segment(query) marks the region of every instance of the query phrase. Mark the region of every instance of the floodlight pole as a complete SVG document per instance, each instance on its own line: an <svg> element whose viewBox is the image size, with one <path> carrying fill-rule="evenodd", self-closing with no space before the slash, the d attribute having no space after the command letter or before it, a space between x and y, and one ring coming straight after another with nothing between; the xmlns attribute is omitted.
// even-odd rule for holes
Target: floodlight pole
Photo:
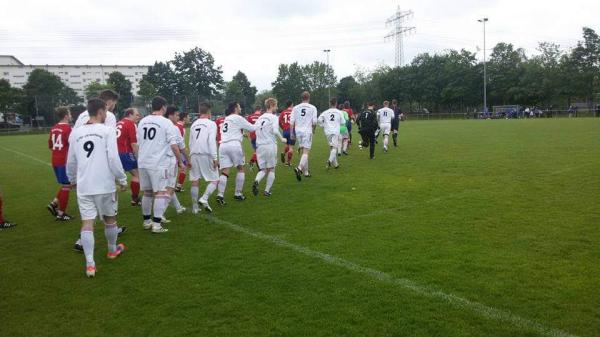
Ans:
<svg viewBox="0 0 600 337"><path fill-rule="evenodd" d="M330 65L330 61L329 57L331 49L324 49L323 52L325 52L327 56L327 69L326 74L328 74L329 69ZM329 82L328 84L328 104L329 104L331 100L330 87Z"/></svg>
<svg viewBox="0 0 600 337"><path fill-rule="evenodd" d="M483 112L485 116L487 113L487 77L486 54L486 24L489 20L487 17L485 18L479 19L478 22L483 23L483 66L484 72L483 77L484 75L483 88Z"/></svg>

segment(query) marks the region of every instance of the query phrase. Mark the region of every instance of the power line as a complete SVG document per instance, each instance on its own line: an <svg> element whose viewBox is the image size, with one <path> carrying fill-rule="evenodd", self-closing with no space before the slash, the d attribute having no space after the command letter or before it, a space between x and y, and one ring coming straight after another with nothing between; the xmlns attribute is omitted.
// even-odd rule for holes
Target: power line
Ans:
<svg viewBox="0 0 600 337"><path fill-rule="evenodd" d="M404 35L415 31L415 27L410 27L404 26L405 20L413 15L413 11L401 11L399 5L396 13L386 21L386 26L394 26L392 30L385 36L385 40L394 39L395 43L395 66L398 67L402 66L404 62L404 58L403 41Z"/></svg>

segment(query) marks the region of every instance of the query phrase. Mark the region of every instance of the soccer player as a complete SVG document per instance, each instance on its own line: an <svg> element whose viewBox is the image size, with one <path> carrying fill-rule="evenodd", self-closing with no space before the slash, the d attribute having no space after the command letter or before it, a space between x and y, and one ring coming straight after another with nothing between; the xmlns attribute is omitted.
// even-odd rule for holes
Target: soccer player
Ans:
<svg viewBox="0 0 600 337"><path fill-rule="evenodd" d="M130 173L132 177L130 185L131 193L131 206L137 206L141 205L141 201L139 197L140 188L139 179L139 175L137 163L138 146L137 141L137 124L141 118L141 115L137 109L133 108L127 108L124 113L124 117L118 122L116 127L117 133L117 142L120 160L125 171Z"/></svg>
<svg viewBox="0 0 600 337"><path fill-rule="evenodd" d="M360 115L357 122L362 140L362 146L367 147L368 145L370 152L370 159L374 159L375 141L375 133L377 129L377 120L376 113L374 110L374 105L371 101L367 105L367 110L363 111Z"/></svg>
<svg viewBox="0 0 600 337"><path fill-rule="evenodd" d="M82 221L82 226L80 236L86 260L86 275L94 278L96 271L94 256L94 225L96 217L100 217L105 225L105 234L108 244L107 258L115 259L126 249L122 243L117 245L118 231L116 219L116 191L115 180L119 182L121 191L127 190L127 178L121 164L118 152L115 130L102 124L106 118L106 103L100 99L89 99L87 106L89 120L79 128L74 129L70 136L70 145L67 162L67 175L70 182L77 187L77 198Z"/></svg>
<svg viewBox="0 0 600 337"><path fill-rule="evenodd" d="M47 208L57 221L67 221L73 218L65 212L68 204L71 185L66 174L66 164L69 147L69 139L72 129L70 125L71 117L71 113L68 107L58 107L55 111L56 116L59 121L50 131L48 142L48 146L52 153L52 164L57 181L61 185L54 199L48 204Z"/></svg>
<svg viewBox="0 0 600 337"><path fill-rule="evenodd" d="M256 122L256 127L257 159L260 170L257 175L253 184L252 189L254 196L258 195L258 188L259 184L264 177L267 176L266 186L263 195L267 197L271 196L271 188L275 179L275 168L277 161L277 138L285 143L287 141L282 136L279 130L279 119L274 113L277 108L277 100L274 98L269 98L264 102L266 110Z"/></svg>
<svg viewBox="0 0 600 337"><path fill-rule="evenodd" d="M185 125L190 123L190 118L188 112L184 112L179 114L179 121L177 122L177 126L184 140L186 135ZM180 170L178 176L177 181L177 185L175 191L178 192L183 192L183 185L185 181L186 177L187 166L182 170Z"/></svg>
<svg viewBox="0 0 600 337"><path fill-rule="evenodd" d="M249 164L250 164L251 169L256 162L257 164L257 156L256 151L257 147L256 142L256 136L255 132L250 132L249 134L249 138L251 142L252 147L254 151ZM253 113L248 116L247 117L248 122L249 122L254 125L262 113L262 110L260 105L256 105ZM259 169L260 171L260 166Z"/></svg>
<svg viewBox="0 0 600 337"><path fill-rule="evenodd" d="M18 225L9 221L4 218L3 207L3 196L1 190L0 191L0 230L7 229L17 226L15 225Z"/></svg>
<svg viewBox="0 0 600 337"><path fill-rule="evenodd" d="M100 93L99 98L105 102L107 106L106 118L104 122L103 121L104 125L108 126L114 129L116 129L117 120L113 112L119 99L119 95L115 91L111 90L105 90ZM74 126L76 128L86 124L89 119L88 111L83 111L78 117Z"/></svg>
<svg viewBox="0 0 600 337"><path fill-rule="evenodd" d="M330 108L321 114L318 119L318 124L323 127L326 138L330 148L330 154L327 163L328 168L332 166L337 169L339 166L337 159L337 154L340 132L340 126L346 124L341 111L337 109L337 98L332 98L330 101Z"/></svg>
<svg viewBox="0 0 600 337"><path fill-rule="evenodd" d="M281 154L281 162L287 166L291 166L291 162L293 155L293 147L295 144L295 140L291 138L290 124L293 105L292 101L286 101L286 109L281 112L279 116L279 125L283 131L283 137L286 138L286 145L283 152Z"/></svg>
<svg viewBox="0 0 600 337"><path fill-rule="evenodd" d="M397 147L397 142L399 126L400 123L403 115L401 108L398 105L397 99L393 99L391 108L394 112L394 117L392 120L391 127L392 131L392 135L394 147Z"/></svg>
<svg viewBox="0 0 600 337"><path fill-rule="evenodd" d="M243 149L241 144L243 137L243 130L250 132L255 130L255 126L240 116L241 108L239 102L233 102L228 105L226 112L227 116L225 119L221 129L221 141L219 149L219 162L221 170L220 180L218 188L217 202L224 205L224 194L231 167L237 167L236 184L234 198L235 200L242 201L246 199L243 193L243 188L245 177L244 167L245 161Z"/></svg>
<svg viewBox="0 0 600 337"><path fill-rule="evenodd" d="M353 110L350 105L350 101L345 101L344 103L344 107L343 111L347 112L348 117L346 125L347 125L349 138L348 144L351 145L352 143L352 125L356 120L356 118Z"/></svg>
<svg viewBox="0 0 600 337"><path fill-rule="evenodd" d="M189 173L191 185L192 213L196 215L199 211L198 202L207 212L213 212L207 200L217 188L219 184L219 166L217 150L217 124L211 120L211 106L207 103L201 103L199 107L199 117L192 125L190 129L191 133L189 141L190 160L191 168ZM202 177L208 184L202 197L198 200L199 194L199 181Z"/></svg>
<svg viewBox="0 0 600 337"><path fill-rule="evenodd" d="M162 227L161 222L165 211L170 201L167 191L169 174L174 174L174 168L169 158L170 151L174 154L176 159L182 157L177 143L180 137L172 122L164 117L167 107L167 101L162 97L158 96L153 98L151 105L153 112L141 120L138 126L137 136L139 147L138 163L140 178L140 186L144 193L142 199L143 228L157 234L164 233L169 230ZM184 165L181 159L180 165Z"/></svg>
<svg viewBox="0 0 600 337"><path fill-rule="evenodd" d="M221 129L224 122L226 116L223 115L223 116L218 117L215 121L215 122L217 126L217 133L216 138L217 144L218 146L221 142Z"/></svg>
<svg viewBox="0 0 600 337"><path fill-rule="evenodd" d="M179 163L180 160L175 157L175 154L169 150L167 155L170 162L167 187L167 192L170 198L170 203L176 210L177 214L183 214L187 209L181 205L175 192L177 181L177 173L178 167L183 167L183 171L187 162L187 158L185 152L185 142L180 130L177 126L177 122L179 121L179 112L175 106L168 106L164 117L168 119L172 122L172 127L177 137L176 143L179 148L181 154L184 159L183 163ZM168 222L163 214L162 222Z"/></svg>
<svg viewBox="0 0 600 337"><path fill-rule="evenodd" d="M394 111L389 108L389 101L383 101L383 107L377 111L377 117L379 125L380 130L383 135L383 148L386 153L388 150L389 135L390 133L392 120L394 119Z"/></svg>
<svg viewBox="0 0 600 337"><path fill-rule="evenodd" d="M349 116L346 110L341 109L342 116L344 120L344 125L343 123L340 127L340 134L338 146L338 156L341 154L348 155L347 149L348 151L349 137L350 137L348 125L349 125Z"/></svg>
<svg viewBox="0 0 600 337"><path fill-rule="evenodd" d="M305 177L310 177L308 158L312 143L312 137L317 121L317 110L315 106L309 103L310 101L310 93L306 91L301 94L302 102L293 108L290 123L291 135L292 139L297 139L299 148L302 154L299 164L294 170L297 180L301 181L303 172Z"/></svg>

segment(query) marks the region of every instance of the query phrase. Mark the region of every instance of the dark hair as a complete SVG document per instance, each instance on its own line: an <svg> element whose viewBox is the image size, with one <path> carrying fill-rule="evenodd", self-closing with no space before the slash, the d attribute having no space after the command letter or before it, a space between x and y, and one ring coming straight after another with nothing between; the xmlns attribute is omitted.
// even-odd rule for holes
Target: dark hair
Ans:
<svg viewBox="0 0 600 337"><path fill-rule="evenodd" d="M160 96L157 96L152 99L151 107L152 106L152 111L158 111L162 109L163 107L167 105L167 103L166 99Z"/></svg>
<svg viewBox="0 0 600 337"><path fill-rule="evenodd" d="M392 99L392 103L393 105L397 105L398 102L397 99Z"/></svg>
<svg viewBox="0 0 600 337"><path fill-rule="evenodd" d="M334 97L330 99L330 104L331 106L335 106L337 109L337 99L338 98Z"/></svg>
<svg viewBox="0 0 600 337"><path fill-rule="evenodd" d="M88 101L87 106L87 110L90 117L95 117L98 115L98 111L102 109L106 109L106 104L102 99L98 98L93 98L89 100Z"/></svg>
<svg viewBox="0 0 600 337"><path fill-rule="evenodd" d="M345 101L344 104L344 108L349 109L350 107L350 103L349 101Z"/></svg>
<svg viewBox="0 0 600 337"><path fill-rule="evenodd" d="M226 110L226 115L229 115L234 113L236 109L239 104L239 102L235 101L234 102L230 102Z"/></svg>
<svg viewBox="0 0 600 337"><path fill-rule="evenodd" d="M119 94L112 90L108 89L100 92L99 96L99 100L100 99L104 101L111 100L118 101L119 97Z"/></svg>
<svg viewBox="0 0 600 337"><path fill-rule="evenodd" d="M374 102L372 101L368 101L367 103L367 107L370 106L375 106Z"/></svg>
<svg viewBox="0 0 600 337"><path fill-rule="evenodd" d="M59 121L63 119L70 113L70 109L66 106L60 106L55 109L55 114Z"/></svg>
<svg viewBox="0 0 600 337"><path fill-rule="evenodd" d="M123 115L124 117L128 117L132 115L133 115L136 110L135 108L128 108L124 111Z"/></svg>
<svg viewBox="0 0 600 337"><path fill-rule="evenodd" d="M303 91L301 95L301 99L304 101L308 101L310 98L310 93L307 91Z"/></svg>
<svg viewBox="0 0 600 337"><path fill-rule="evenodd" d="M200 103L199 108L198 110L199 114L206 114L210 112L212 108L211 104L207 102L202 102L204 103Z"/></svg>
<svg viewBox="0 0 600 337"><path fill-rule="evenodd" d="M178 109L174 106L168 106L164 115L164 117L166 117L168 118L176 113Z"/></svg>
<svg viewBox="0 0 600 337"><path fill-rule="evenodd" d="M290 100L288 100L288 102L287 100L285 104L286 108L287 108L291 107L293 104L294 103Z"/></svg>
<svg viewBox="0 0 600 337"><path fill-rule="evenodd" d="M254 111L261 110L262 110L262 106L260 104L256 104L254 108Z"/></svg>
<svg viewBox="0 0 600 337"><path fill-rule="evenodd" d="M179 114L179 120L182 121L187 117L189 113L187 112L183 112Z"/></svg>

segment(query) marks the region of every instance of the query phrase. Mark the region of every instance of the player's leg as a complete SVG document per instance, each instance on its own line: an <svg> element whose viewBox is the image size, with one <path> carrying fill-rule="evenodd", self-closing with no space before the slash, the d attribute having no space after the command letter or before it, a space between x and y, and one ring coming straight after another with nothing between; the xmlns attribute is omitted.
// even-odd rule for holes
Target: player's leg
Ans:
<svg viewBox="0 0 600 337"><path fill-rule="evenodd" d="M61 187L58 196L58 205L56 219L58 221L68 221L72 219L72 217L66 213L66 211L68 204L71 187L70 184L66 184Z"/></svg>
<svg viewBox="0 0 600 337"><path fill-rule="evenodd" d="M244 195L243 194L243 187L245 180L245 174L244 167L243 165L239 165L238 164L237 169L235 188L234 199L241 201L246 199Z"/></svg>
<svg viewBox="0 0 600 337"><path fill-rule="evenodd" d="M196 215L199 211L198 203L199 197L199 182L200 176L199 159L198 155L194 154L189 158L191 167L189 171L189 178L191 185L190 190L190 194L192 202L192 213Z"/></svg>
<svg viewBox="0 0 600 337"><path fill-rule="evenodd" d="M183 190L183 185L184 185L187 174L186 175L186 170L185 168L183 169L179 169L178 178L177 176L176 192L182 192Z"/></svg>
<svg viewBox="0 0 600 337"><path fill-rule="evenodd" d="M275 180L275 168L269 168L271 169L267 169L267 174L266 185L264 193L264 196L271 196L271 189Z"/></svg>
<svg viewBox="0 0 600 337"><path fill-rule="evenodd" d="M375 148L376 142L376 137L375 133L371 133L369 136L369 146L370 158L373 159L374 157Z"/></svg>
<svg viewBox="0 0 600 337"><path fill-rule="evenodd" d="M217 202L222 205L226 204L225 203L224 199L224 195L226 188L228 179L230 172L230 167L223 167L220 174L219 179L218 187Z"/></svg>
<svg viewBox="0 0 600 337"><path fill-rule="evenodd" d="M3 203L3 196L1 192L0 193L0 230L7 229L8 229L17 225L13 223L12 223L4 218Z"/></svg>
<svg viewBox="0 0 600 337"><path fill-rule="evenodd" d="M94 236L94 223L98 213L96 205L94 201L94 196L77 196L80 214L82 221L82 225L80 233L80 243L85 257L86 265L86 275L89 277L94 277L96 271L94 257L94 247L95 243Z"/></svg>
<svg viewBox="0 0 600 337"><path fill-rule="evenodd" d="M143 218L143 229L151 229L152 225L152 213L154 194L152 187L152 183L150 173L147 169L139 169L140 188L143 192L143 194L141 202L141 206Z"/></svg>
<svg viewBox="0 0 600 337"><path fill-rule="evenodd" d="M131 180L130 184L131 194L131 205L134 206L139 206L141 202L139 196L140 190L139 173L138 169L134 169L130 171L132 177Z"/></svg>
<svg viewBox="0 0 600 337"><path fill-rule="evenodd" d="M97 209L99 210L99 214L103 220L105 227L105 235L108 247L107 257L110 259L115 259L124 251L125 247L123 244L116 245L119 234L119 228L117 224L116 214L115 211L116 193L110 193L101 195L94 196Z"/></svg>
<svg viewBox="0 0 600 337"><path fill-rule="evenodd" d="M153 207L152 224L152 233L158 234L167 232L169 230L162 227L162 223L165 210L166 210L171 199L167 191L166 187L159 188L159 189L155 194Z"/></svg>

